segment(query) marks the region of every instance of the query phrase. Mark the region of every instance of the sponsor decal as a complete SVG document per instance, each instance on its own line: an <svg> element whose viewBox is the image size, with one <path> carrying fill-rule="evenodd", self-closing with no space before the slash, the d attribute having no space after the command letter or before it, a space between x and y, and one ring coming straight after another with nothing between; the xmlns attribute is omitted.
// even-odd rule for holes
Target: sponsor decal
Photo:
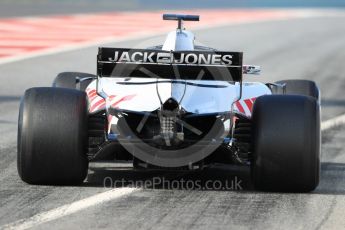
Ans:
<svg viewBox="0 0 345 230"><path fill-rule="evenodd" d="M208 65L232 65L233 63L232 58L233 60L233 54L205 53L173 53L165 52L143 51L137 51L133 52L123 51L115 51L113 55L108 58L108 61L115 62L135 62L146 63L177 64L185 64Z"/></svg>

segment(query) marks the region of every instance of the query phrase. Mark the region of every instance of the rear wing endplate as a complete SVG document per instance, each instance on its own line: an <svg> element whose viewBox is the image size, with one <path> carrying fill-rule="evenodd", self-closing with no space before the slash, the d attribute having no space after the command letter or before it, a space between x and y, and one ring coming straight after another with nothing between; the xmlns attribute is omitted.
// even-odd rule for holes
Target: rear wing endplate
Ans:
<svg viewBox="0 0 345 230"><path fill-rule="evenodd" d="M170 51L142 49L108 48L100 47L97 58L97 73L99 77L131 77L158 78L173 79L196 80L212 80L233 81L238 82L242 81L243 64L242 63L243 56L242 52L229 52L207 51Z"/></svg>

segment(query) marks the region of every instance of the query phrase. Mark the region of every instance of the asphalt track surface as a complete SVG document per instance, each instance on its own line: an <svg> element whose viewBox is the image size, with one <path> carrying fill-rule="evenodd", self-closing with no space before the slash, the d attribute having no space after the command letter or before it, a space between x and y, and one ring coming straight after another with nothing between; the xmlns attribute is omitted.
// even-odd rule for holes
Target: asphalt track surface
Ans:
<svg viewBox="0 0 345 230"><path fill-rule="evenodd" d="M34 229L88 229L92 228L127 229L222 229L227 228L250 229L345 229L345 125L337 126L322 132L322 171L320 184L314 192L307 194L274 193L254 191L250 182L248 169L243 167L215 167L202 172L184 173L174 173L163 171L133 172L128 164L120 164L116 165L101 163L91 165L88 180L81 186L34 186L23 183L18 176L16 166L16 141L18 108L20 98L26 88L37 86L50 86L57 72L73 70L94 73L96 68L95 57L97 46L84 49L28 59L0 65L0 220L0 226L18 227L18 220L24 223L31 217L84 199L110 190L103 187L104 178L109 177L114 180L123 178L128 181L153 180L158 177L170 181L181 179L195 181L219 180L223 182L231 178L240 180L243 190L237 191L219 189L203 190L166 189L163 184L157 185L154 189L146 188L133 189L126 193L126 188L115 188L115 191L125 191L123 195L81 208L76 208L70 214L64 209L58 213L54 211L52 220L45 223L43 216L36 216ZM242 50L245 54L245 63L261 65L264 70L262 76L248 77L246 80L272 82L283 79L296 78L304 78L316 81L320 87L322 95L322 120L324 121L345 113L345 75L344 71L345 49L345 16L304 18L234 25L195 31L198 40L221 50ZM149 44L140 39L111 44L118 47L130 47ZM164 37L150 40L150 42L163 41Z"/></svg>

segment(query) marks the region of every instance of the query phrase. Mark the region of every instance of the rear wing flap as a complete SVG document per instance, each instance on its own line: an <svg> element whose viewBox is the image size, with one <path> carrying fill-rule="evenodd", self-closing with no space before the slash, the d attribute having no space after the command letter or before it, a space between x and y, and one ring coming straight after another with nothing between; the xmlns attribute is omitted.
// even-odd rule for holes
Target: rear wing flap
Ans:
<svg viewBox="0 0 345 230"><path fill-rule="evenodd" d="M132 77L178 79L191 80L216 80L242 82L243 68L243 52L237 52L202 51L168 51L143 49L110 48L100 47L97 56L97 75L100 77Z"/></svg>

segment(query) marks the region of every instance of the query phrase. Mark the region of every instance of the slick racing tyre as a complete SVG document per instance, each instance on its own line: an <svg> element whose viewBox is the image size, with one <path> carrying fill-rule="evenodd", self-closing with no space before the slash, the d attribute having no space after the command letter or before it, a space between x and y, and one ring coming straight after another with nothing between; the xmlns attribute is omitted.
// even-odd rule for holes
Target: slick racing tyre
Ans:
<svg viewBox="0 0 345 230"><path fill-rule="evenodd" d="M253 110L253 143L252 176L255 187L259 189L288 192L308 192L314 190L317 186L319 181L320 167L320 110L318 101L314 97L294 95L265 95L257 98Z"/></svg>
<svg viewBox="0 0 345 230"><path fill-rule="evenodd" d="M82 183L87 174L88 166L87 152L88 142L88 123L86 101L86 96L85 92L75 90L59 88L31 88L26 91L22 99L20 107L18 124L17 163L18 171L22 180L30 184L77 184Z"/></svg>
<svg viewBox="0 0 345 230"><path fill-rule="evenodd" d="M276 82L278 84L284 84L285 86L285 94L292 95L301 95L314 97L318 102L320 97L319 92L319 90L315 82L314 81L306 80L284 80Z"/></svg>
<svg viewBox="0 0 345 230"><path fill-rule="evenodd" d="M52 86L55 87L66 88L73 89L77 89L83 91L85 91L88 85L95 79L96 79L96 76L91 74L76 72L65 72L58 74L54 81Z"/></svg>

